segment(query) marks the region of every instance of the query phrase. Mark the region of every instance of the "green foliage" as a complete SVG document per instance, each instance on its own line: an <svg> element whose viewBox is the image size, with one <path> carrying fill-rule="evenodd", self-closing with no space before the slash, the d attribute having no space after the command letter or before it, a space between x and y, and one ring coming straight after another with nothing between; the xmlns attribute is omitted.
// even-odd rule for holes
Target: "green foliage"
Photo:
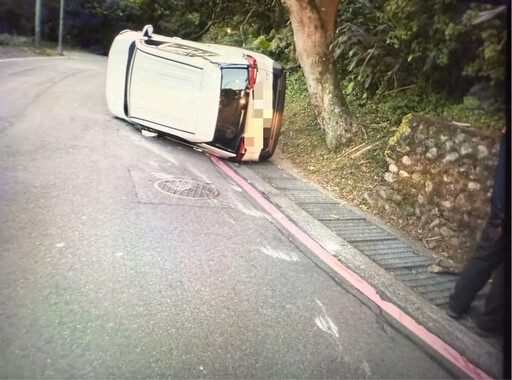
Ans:
<svg viewBox="0 0 512 380"><path fill-rule="evenodd" d="M32 33L34 18L34 6L35 2L32 0L0 0L0 33L5 33L17 35L31 35Z"/></svg>
<svg viewBox="0 0 512 380"><path fill-rule="evenodd" d="M242 46L242 37L238 30L233 31L230 26L220 25L216 25L211 27L209 31L203 36L201 40L202 42L213 43L231 46Z"/></svg>
<svg viewBox="0 0 512 380"><path fill-rule="evenodd" d="M444 107L448 104L452 104L445 93L433 93L427 89L416 85L396 91L394 90L376 95L371 97L361 93L361 89L352 82L348 84L355 86L350 92L345 89L346 98L351 107L356 113L363 114L365 118L373 119L375 122L393 125L398 125L404 116L410 113L422 113L436 115L441 113Z"/></svg>
<svg viewBox="0 0 512 380"><path fill-rule="evenodd" d="M4 34L0 34L0 46L16 46L18 47L23 46L27 46L32 43L32 39L28 37L13 35L8 34L6 33L2 33Z"/></svg>
<svg viewBox="0 0 512 380"><path fill-rule="evenodd" d="M410 113L403 117L403 118L401 123L397 129L395 133L389 140L386 148L384 153L386 157L389 156L391 149L398 141L401 137L403 135L409 131L410 129L410 122L412 118L412 113L411 115Z"/></svg>
<svg viewBox="0 0 512 380"><path fill-rule="evenodd" d="M290 73L287 77L287 84L285 108L283 118L283 126L280 140L281 148L297 156L308 160L307 153L311 152L315 153L317 157L330 154L325 143L325 139L319 132L320 129L309 99L304 74L300 71ZM317 164L308 165L308 171L313 172L319 168Z"/></svg>
<svg viewBox="0 0 512 380"><path fill-rule="evenodd" d="M231 2L224 0L189 0L185 1L173 0L134 0L140 10L142 18L145 22L153 25L158 32L165 35L178 36L185 39L198 39L214 25L222 22L231 16Z"/></svg>
<svg viewBox="0 0 512 380"><path fill-rule="evenodd" d="M292 72L287 75L287 95L293 96L295 99L300 98L305 98L310 99L307 95L307 87L304 75L301 70L297 72Z"/></svg>
<svg viewBox="0 0 512 380"><path fill-rule="evenodd" d="M471 25L476 29L474 38L478 40L480 43L476 50L474 60L468 63L464 68L463 73L468 76L476 78L489 78L491 91L492 90L501 92L501 88L505 75L506 61L505 57L507 38L507 32L503 25L503 21L499 18L500 14L491 15L491 20L484 17L493 11L490 10L479 12L474 11L468 12L465 16L465 23Z"/></svg>
<svg viewBox="0 0 512 380"><path fill-rule="evenodd" d="M268 50L271 44L266 38L265 36L261 35L252 43L253 46L258 49L264 51L264 52Z"/></svg>
<svg viewBox="0 0 512 380"><path fill-rule="evenodd" d="M503 100L490 99L486 100L480 100L475 96L465 96L463 102L458 102L445 93L434 93L418 86L415 86L404 90L385 94L368 99L363 102L356 98L353 93L347 99L356 113L361 114L364 119L371 120L375 123L390 125L399 125L404 117L410 113L420 113L435 116L442 116L451 120L468 123L476 127L491 128L502 128L505 122L505 114Z"/></svg>
<svg viewBox="0 0 512 380"><path fill-rule="evenodd" d="M200 38L204 42L208 42L236 46L241 46L256 51L261 52L271 57L286 66L297 66L297 62L294 51L292 26L288 23L288 18L280 2L262 1L258 5L251 8L246 3L245 8L250 11L236 11L232 8L233 16L214 25Z"/></svg>
<svg viewBox="0 0 512 380"><path fill-rule="evenodd" d="M506 13L488 5L476 4L463 4L450 0L381 0L375 1L348 0L341 2L337 33L332 48L339 65L342 76L345 80L345 91L349 94L354 91L365 99L399 88L415 85L433 93L448 92L453 99L461 100L473 85L482 83L490 94L496 94L501 90L504 77L506 41Z"/></svg>
<svg viewBox="0 0 512 380"><path fill-rule="evenodd" d="M293 38L293 31L290 23L279 29L272 29L266 38L271 42L265 53L282 64L291 67L298 67L298 62L295 54Z"/></svg>
<svg viewBox="0 0 512 380"><path fill-rule="evenodd" d="M504 126L505 114L503 105L494 103L493 101L480 101L477 97L471 96L466 96L461 104L454 104L446 107L443 112L443 116L456 121L461 121L469 123L472 125L487 128L500 128Z"/></svg>
<svg viewBox="0 0 512 380"><path fill-rule="evenodd" d="M503 122L506 37L506 13L504 7L495 7L476 3L462 3L451 0L433 0L428 2L420 0L347 0L340 3L337 33L332 49L340 69L343 90L349 102L357 107L364 107L372 113L378 110L380 118L395 125L399 124L402 117L411 112L460 117L466 122L500 124L496 120ZM476 92L482 108L472 108L463 103L463 98ZM483 115L492 110L497 116L494 121Z"/></svg>

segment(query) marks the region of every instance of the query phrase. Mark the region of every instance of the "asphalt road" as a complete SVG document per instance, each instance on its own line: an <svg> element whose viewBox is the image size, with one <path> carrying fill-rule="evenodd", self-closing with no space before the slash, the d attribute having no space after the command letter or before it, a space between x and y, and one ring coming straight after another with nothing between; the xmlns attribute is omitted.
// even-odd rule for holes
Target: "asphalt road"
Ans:
<svg viewBox="0 0 512 380"><path fill-rule="evenodd" d="M0 313L0 378L103 378L108 377L189 378L448 378L451 374L406 337L388 325L371 306L361 300L313 262L308 251L285 232L203 154L165 139L147 139L131 126L109 115L104 95L106 58L76 53L70 57L0 61ZM158 192L153 184L160 179L184 179L213 184L220 196L212 199L185 199Z"/></svg>

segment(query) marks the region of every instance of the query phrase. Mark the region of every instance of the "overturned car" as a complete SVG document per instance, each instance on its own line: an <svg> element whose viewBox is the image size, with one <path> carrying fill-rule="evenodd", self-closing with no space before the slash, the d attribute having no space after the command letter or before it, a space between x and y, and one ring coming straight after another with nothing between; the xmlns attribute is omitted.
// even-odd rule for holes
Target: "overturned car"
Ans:
<svg viewBox="0 0 512 380"><path fill-rule="evenodd" d="M182 142L194 145L217 156L242 161L258 161L270 158L275 150L281 127L285 95L285 72L282 66L267 56L240 48L195 42L153 34L149 24L142 32L125 30L115 38L109 51L106 88L106 96L109 109L116 116L151 131L167 135Z"/></svg>

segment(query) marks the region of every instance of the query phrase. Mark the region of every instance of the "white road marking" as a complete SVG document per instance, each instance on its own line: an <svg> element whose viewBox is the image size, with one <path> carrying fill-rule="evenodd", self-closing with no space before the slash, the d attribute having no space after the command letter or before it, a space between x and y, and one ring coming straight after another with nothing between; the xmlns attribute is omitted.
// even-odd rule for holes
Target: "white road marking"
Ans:
<svg viewBox="0 0 512 380"><path fill-rule="evenodd" d="M371 370L367 362L365 361L367 360L363 360L362 368L364 372L365 372L368 377L372 376L371 375Z"/></svg>
<svg viewBox="0 0 512 380"><path fill-rule="evenodd" d="M233 197L232 197L230 202L235 206L238 210L247 215L256 217L261 218L267 218L267 215L260 212L251 206L247 207Z"/></svg>
<svg viewBox="0 0 512 380"><path fill-rule="evenodd" d="M269 247L261 247L260 250L264 253L272 257L283 260L293 262L298 261L300 260L298 256L293 252L284 252L275 250Z"/></svg>
<svg viewBox="0 0 512 380"><path fill-rule="evenodd" d="M319 317L315 317L315 322L318 327L325 332L330 335L337 338L339 335L338 329L337 327L329 317L325 316L317 316Z"/></svg>
<svg viewBox="0 0 512 380"><path fill-rule="evenodd" d="M315 322L316 324L320 329L336 338L339 337L339 331L337 327L329 316L328 316L324 306L323 305L319 300L315 300L321 307L324 315L319 316L315 318Z"/></svg>

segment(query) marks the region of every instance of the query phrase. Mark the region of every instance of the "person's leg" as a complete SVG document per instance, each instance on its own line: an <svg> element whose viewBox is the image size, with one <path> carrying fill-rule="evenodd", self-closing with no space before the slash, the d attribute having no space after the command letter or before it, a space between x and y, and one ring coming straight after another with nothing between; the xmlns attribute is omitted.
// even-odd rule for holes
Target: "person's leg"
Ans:
<svg viewBox="0 0 512 380"><path fill-rule="evenodd" d="M468 309L478 292L487 282L490 278L494 269L504 260L504 252L502 224L500 220L490 218L486 224L483 231L479 242L474 254L469 260L462 272L456 284L454 291L450 296L449 301L449 310L453 313L458 314L462 314Z"/></svg>
<svg viewBox="0 0 512 380"><path fill-rule="evenodd" d="M486 298L485 308L484 313L477 319L476 326L483 330L492 332L503 330L504 314L504 270L505 266L503 262L498 268L495 273L490 291Z"/></svg>

